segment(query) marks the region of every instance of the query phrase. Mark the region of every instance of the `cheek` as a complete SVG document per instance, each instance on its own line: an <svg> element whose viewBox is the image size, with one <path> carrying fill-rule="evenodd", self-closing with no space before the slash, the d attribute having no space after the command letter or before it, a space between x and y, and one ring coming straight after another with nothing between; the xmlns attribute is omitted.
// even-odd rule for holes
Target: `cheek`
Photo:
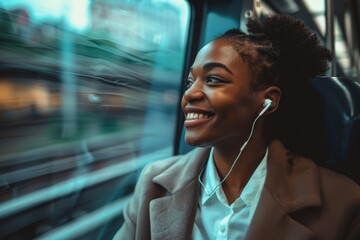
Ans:
<svg viewBox="0 0 360 240"><path fill-rule="evenodd" d="M238 125L240 128L244 124L248 124L249 122L257 112L257 108L254 99L250 96L240 96L228 95L225 99L223 96L222 101L219 101L216 105L217 112L219 116L219 121L223 122L223 124L233 125L231 126Z"/></svg>
<svg viewBox="0 0 360 240"><path fill-rule="evenodd" d="M223 114L230 114L230 115L242 112L246 112L252 104L249 96L243 96L239 94L230 93L226 93L226 92L221 94L215 95L211 98L215 101L213 101L212 104L218 111L219 112Z"/></svg>

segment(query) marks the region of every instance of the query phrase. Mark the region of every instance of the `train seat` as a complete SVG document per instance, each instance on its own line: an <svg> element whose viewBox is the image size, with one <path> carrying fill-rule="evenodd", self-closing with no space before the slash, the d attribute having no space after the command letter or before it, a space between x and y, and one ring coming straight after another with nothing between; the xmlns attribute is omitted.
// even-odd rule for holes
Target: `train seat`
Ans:
<svg viewBox="0 0 360 240"><path fill-rule="evenodd" d="M325 166L340 172L349 176L360 184L360 84L353 80L347 78L331 77L317 77L309 80L310 84L321 97L323 99L324 111L324 121L327 152L327 159L325 162Z"/></svg>

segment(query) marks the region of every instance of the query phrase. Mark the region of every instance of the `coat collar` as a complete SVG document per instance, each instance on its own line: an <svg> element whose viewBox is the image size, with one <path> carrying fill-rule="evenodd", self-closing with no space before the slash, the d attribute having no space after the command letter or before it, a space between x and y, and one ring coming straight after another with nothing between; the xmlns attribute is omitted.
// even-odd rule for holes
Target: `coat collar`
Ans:
<svg viewBox="0 0 360 240"><path fill-rule="evenodd" d="M286 212L291 213L304 208L319 206L321 205L320 190L320 185L318 168L314 162L308 159L301 157L295 157L290 154L279 141L274 141L270 144L270 148L268 160L268 172L264 187L268 190L284 209Z"/></svg>
<svg viewBox="0 0 360 240"><path fill-rule="evenodd" d="M315 206L320 206L321 202L318 169L314 162L305 158L297 157L292 158L281 142L276 140L270 143L269 149L267 177L266 175L265 187L286 211L290 213L306 207ZM173 194L188 184L188 183L197 178L210 153L210 148L196 148L196 149L179 158L175 163L166 170L153 178L153 182L159 184L165 188L169 193Z"/></svg>
<svg viewBox="0 0 360 240"><path fill-rule="evenodd" d="M278 141L275 141L270 144L268 162L268 171L263 191L253 218L247 233L246 240L261 239L265 239L270 236L273 239L278 239L305 240L316 239L316 235L309 229L298 221L294 216L303 210L321 206L320 187L318 169L316 165L310 160L304 158L296 157L292 158L282 144Z"/></svg>
<svg viewBox="0 0 360 240"><path fill-rule="evenodd" d="M264 239L264 236L272 236L272 239L312 239L316 236L311 231L292 217L294 213L302 209L320 206L321 204L318 169L313 162L304 158L297 157L292 159L290 155L284 147L279 141L274 141L269 145L268 168L264 188L252 221L248 229L247 240L258 239ZM181 157L171 166L165 171L153 178L153 182L159 184L169 192L168 196L153 200L150 205L150 217L155 218L152 214L156 212L156 218L151 220L151 229L154 239L161 239L165 236L175 239L187 239L191 238L193 224L195 217L199 194L199 185L197 179L198 175L207 159L210 151L208 148L198 148Z"/></svg>
<svg viewBox="0 0 360 240"><path fill-rule="evenodd" d="M198 177L203 166L208 158L210 152L210 148L197 148L192 151L180 157L176 162L165 171L161 173L153 178L153 182L159 184L165 188L169 193L173 194L184 187L190 182Z"/></svg>

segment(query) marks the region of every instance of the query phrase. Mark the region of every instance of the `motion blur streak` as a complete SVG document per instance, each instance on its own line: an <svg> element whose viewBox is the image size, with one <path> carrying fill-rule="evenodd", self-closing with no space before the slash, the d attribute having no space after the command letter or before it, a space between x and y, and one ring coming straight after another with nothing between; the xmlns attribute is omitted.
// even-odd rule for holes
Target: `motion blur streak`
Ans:
<svg viewBox="0 0 360 240"><path fill-rule="evenodd" d="M78 224L86 219L96 222L96 227L87 228L81 237L85 239L109 239L122 223L121 204L132 193L139 173L146 163L173 155L176 117L184 66L189 24L189 5L186 1L176 0L165 1L161 0L75 0L0 0L0 203L0 239L33 239L50 234L59 234L56 230Z"/></svg>

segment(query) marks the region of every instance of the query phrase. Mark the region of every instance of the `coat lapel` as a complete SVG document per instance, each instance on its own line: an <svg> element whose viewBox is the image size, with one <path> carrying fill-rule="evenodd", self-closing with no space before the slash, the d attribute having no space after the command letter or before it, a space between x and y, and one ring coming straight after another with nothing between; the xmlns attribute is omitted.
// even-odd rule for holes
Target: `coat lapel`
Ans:
<svg viewBox="0 0 360 240"><path fill-rule="evenodd" d="M150 206L150 213L151 231L152 239L190 239L195 216L198 196L198 184L196 180L194 180L184 188L172 195L151 201Z"/></svg>
<svg viewBox="0 0 360 240"><path fill-rule="evenodd" d="M263 190L260 200L252 221L249 227L247 234L246 240L276 239L279 240L308 240L315 239L315 236L311 230L307 228L303 225L292 218L286 210L282 208L276 200L267 189Z"/></svg>
<svg viewBox="0 0 360 240"><path fill-rule="evenodd" d="M315 234L294 217L300 212L306 209L317 207L321 205L318 169L312 161L302 158L294 158L290 162L288 153L280 142L274 140L269 147L268 164L268 169L265 184L256 210L254 216L247 233L246 240L272 239L287 240L311 240L316 238ZM152 239L190 239L196 212L199 194L199 185L197 181L197 177L209 154L209 149L198 149L187 154L180 159L170 168L161 174L153 178L153 182L158 184L168 192L167 196L152 200L150 204L151 231Z"/></svg>
<svg viewBox="0 0 360 240"><path fill-rule="evenodd" d="M153 182L159 184L168 192L168 196L155 199L150 202L150 211L151 233L152 239L191 239L193 225L194 223L199 194L199 185L197 179L203 165L207 160L209 153L209 149L198 149L185 155L174 164L171 168L159 175L153 178Z"/></svg>
<svg viewBox="0 0 360 240"><path fill-rule="evenodd" d="M246 240L264 239L295 240L310 240L316 238L315 234L309 229L293 217L300 212L310 208L317 207L321 205L318 171L316 166L312 161L302 158L294 158L289 160L290 156L280 142L276 141L270 145L268 160L268 170L264 187L256 210L252 221L248 230Z"/></svg>

